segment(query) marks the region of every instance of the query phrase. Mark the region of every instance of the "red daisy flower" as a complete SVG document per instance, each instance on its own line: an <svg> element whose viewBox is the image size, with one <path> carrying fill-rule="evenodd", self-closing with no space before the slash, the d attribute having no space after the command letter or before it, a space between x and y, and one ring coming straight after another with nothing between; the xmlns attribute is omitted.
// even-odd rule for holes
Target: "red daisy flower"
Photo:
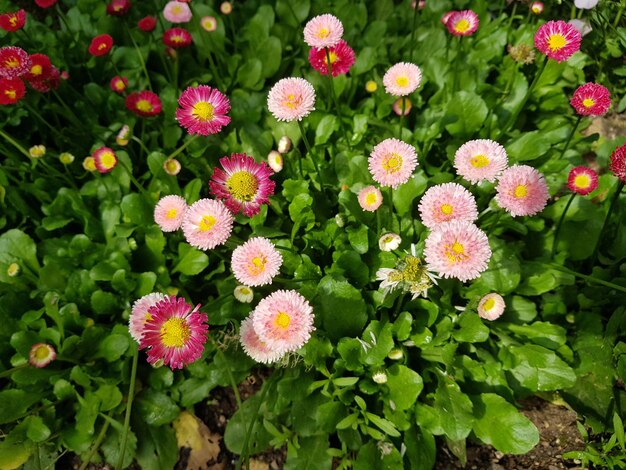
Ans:
<svg viewBox="0 0 626 470"><path fill-rule="evenodd" d="M580 49L580 45L582 38L581 33L571 24L560 20L556 21L550 21L542 25L537 31L534 37L534 41L535 47L548 57L559 62L566 61L576 52Z"/></svg>
<svg viewBox="0 0 626 470"><path fill-rule="evenodd" d="M176 118L181 126L185 127L189 134L196 134L205 135L214 134L220 132L223 126L229 125L230 117L226 115L230 110L230 103L227 97L218 90L206 85L200 85L196 87L188 87L181 95L178 100L179 107L176 111Z"/></svg>
<svg viewBox="0 0 626 470"><path fill-rule="evenodd" d="M109 52L113 45L113 39L110 35L106 34L96 36L92 41L88 49L89 53L94 56L101 56Z"/></svg>
<svg viewBox="0 0 626 470"><path fill-rule="evenodd" d="M27 81L40 80L47 78L51 74L52 70L52 65L50 60L48 56L44 54L38 53L30 55L31 63L30 70L23 76Z"/></svg>
<svg viewBox="0 0 626 470"><path fill-rule="evenodd" d="M158 95L151 91L146 90L144 91L131 93L126 97L125 104L129 110L142 117L150 117L158 115L162 110L162 103Z"/></svg>
<svg viewBox="0 0 626 470"><path fill-rule="evenodd" d="M170 28L164 32L163 39L163 43L167 46L171 47L175 49L188 46L192 43L192 37L190 33L186 30L182 28Z"/></svg>
<svg viewBox="0 0 626 470"><path fill-rule="evenodd" d="M139 20L137 24L139 28L140 29L145 32L150 32L154 30L156 26L157 20L155 16L147 16Z"/></svg>
<svg viewBox="0 0 626 470"><path fill-rule="evenodd" d="M13 104L17 102L22 99L25 94L25 86L20 78L4 78L0 77L0 105L8 105Z"/></svg>
<svg viewBox="0 0 626 470"><path fill-rule="evenodd" d="M603 86L595 83L586 83L576 89L570 102L578 114L582 116L601 116L607 113L611 103L611 98L609 90Z"/></svg>
<svg viewBox="0 0 626 470"><path fill-rule="evenodd" d="M479 19L477 14L471 10L464 10L462 11L455 11L448 17L444 23L450 33L456 36L468 36L473 34L477 29L479 25Z"/></svg>
<svg viewBox="0 0 626 470"><path fill-rule="evenodd" d="M596 189L598 185L598 175L593 169L579 165L571 170L568 177L568 188L572 191L581 195L587 195Z"/></svg>
<svg viewBox="0 0 626 470"><path fill-rule="evenodd" d="M610 158L610 162L609 166L611 171L623 182L626 183L626 144L625 144L615 149Z"/></svg>
<svg viewBox="0 0 626 470"><path fill-rule="evenodd" d="M16 12L0 14L0 28L6 31L10 32L14 32L20 29L24 26L26 19L26 15L25 10L21 9Z"/></svg>
<svg viewBox="0 0 626 470"><path fill-rule="evenodd" d="M35 2L39 7L44 8L49 8L53 6L57 3L58 0L35 0Z"/></svg>
<svg viewBox="0 0 626 470"><path fill-rule="evenodd" d="M29 80L29 83L33 89L44 93L49 91L52 89L57 89L60 84L61 74L55 66L51 66L50 73L49 71L48 75L40 79Z"/></svg>
<svg viewBox="0 0 626 470"><path fill-rule="evenodd" d="M111 148L105 147L100 147L93 152L92 155L96 169L101 173L107 173L113 170L117 165L118 159L115 153Z"/></svg>
<svg viewBox="0 0 626 470"><path fill-rule="evenodd" d="M128 83L128 79L125 77L119 76L115 76L111 79L110 84L110 86L111 90L119 94L124 94L122 93L126 90Z"/></svg>
<svg viewBox="0 0 626 470"><path fill-rule="evenodd" d="M31 64L31 60L28 53L19 47L11 46L0 47L0 77L7 78L15 78L23 75L29 71Z"/></svg>
<svg viewBox="0 0 626 470"><path fill-rule="evenodd" d="M230 157L224 157L219 160L223 169L215 168L209 184L211 193L219 199L223 199L224 203L234 215L241 211L246 216L251 217L259 213L262 204L269 203L269 196L273 195L276 183L269 178L274 173L265 162L258 163L251 157L244 154L233 153Z"/></svg>
<svg viewBox="0 0 626 470"><path fill-rule="evenodd" d="M131 5L131 0L112 0L107 6L106 10L109 15L115 16L119 16L123 15L130 9Z"/></svg>
<svg viewBox="0 0 626 470"><path fill-rule="evenodd" d="M332 67L332 76L336 76L347 73L356 60L354 50L344 40L340 40L338 44L329 48L330 63ZM310 48L309 57L309 61L312 67L323 75L328 75L328 62L325 48L314 48Z"/></svg>

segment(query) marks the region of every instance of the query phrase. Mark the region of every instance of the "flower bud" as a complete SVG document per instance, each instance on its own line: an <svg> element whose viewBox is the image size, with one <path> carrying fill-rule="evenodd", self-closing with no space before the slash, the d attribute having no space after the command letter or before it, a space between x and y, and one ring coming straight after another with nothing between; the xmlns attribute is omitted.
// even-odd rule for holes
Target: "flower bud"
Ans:
<svg viewBox="0 0 626 470"><path fill-rule="evenodd" d="M7 269L7 275L10 277L14 277L18 275L21 270L20 265L14 262L9 265Z"/></svg>
<svg viewBox="0 0 626 470"><path fill-rule="evenodd" d="M173 158L169 158L171 159L168 159L164 162L163 167L166 173L172 176L173 176L177 175L180 171L182 167L179 161Z"/></svg>
<svg viewBox="0 0 626 470"><path fill-rule="evenodd" d="M254 294L252 289L250 287L239 285L234 290L234 295L235 299L242 303L248 303L252 302Z"/></svg>
<svg viewBox="0 0 626 470"><path fill-rule="evenodd" d="M33 158L39 158L43 157L46 153L46 147L43 145L34 145L36 146L32 146L29 150L29 155Z"/></svg>
<svg viewBox="0 0 626 470"><path fill-rule="evenodd" d="M72 163L75 159L75 158L71 153L67 152L64 152L59 155L60 162L61 161L64 165L68 165Z"/></svg>
<svg viewBox="0 0 626 470"><path fill-rule="evenodd" d="M383 371L377 371L379 372L375 372L372 376L372 379L375 383L380 384L384 384L386 383L388 378L386 373Z"/></svg>
<svg viewBox="0 0 626 470"><path fill-rule="evenodd" d="M280 172L283 168L283 159L280 153L274 150L273 150L269 153L268 158L268 163L272 170L276 173Z"/></svg>
<svg viewBox="0 0 626 470"><path fill-rule="evenodd" d="M278 152L282 154L288 153L291 150L292 146L292 142L290 138L286 135L285 135L280 138L280 139L278 143Z"/></svg>

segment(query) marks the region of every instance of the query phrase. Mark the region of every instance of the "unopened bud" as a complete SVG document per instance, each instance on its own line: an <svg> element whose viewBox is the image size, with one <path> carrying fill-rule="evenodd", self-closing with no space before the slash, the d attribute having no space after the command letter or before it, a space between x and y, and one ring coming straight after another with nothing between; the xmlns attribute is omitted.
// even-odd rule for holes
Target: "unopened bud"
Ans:
<svg viewBox="0 0 626 470"><path fill-rule="evenodd" d="M269 153L268 158L268 163L272 170L276 173L280 172L283 168L283 159L280 153L274 150L273 150Z"/></svg>
<svg viewBox="0 0 626 470"><path fill-rule="evenodd" d="M18 263L12 263L8 266L7 270L7 274L9 277L13 277L17 276L20 272L21 269Z"/></svg>
<svg viewBox="0 0 626 470"><path fill-rule="evenodd" d="M290 138L285 135L280 138L280 139L278 143L278 152L282 154L288 153L291 150L292 146L292 142Z"/></svg>
<svg viewBox="0 0 626 470"><path fill-rule="evenodd" d="M179 161L173 158L169 158L171 159L168 159L164 162L163 167L166 173L172 176L173 176L177 175L180 171L181 169L181 165Z"/></svg>
<svg viewBox="0 0 626 470"><path fill-rule="evenodd" d="M372 375L372 379L375 383L380 384L385 384L387 381L387 374L383 371L378 371Z"/></svg>

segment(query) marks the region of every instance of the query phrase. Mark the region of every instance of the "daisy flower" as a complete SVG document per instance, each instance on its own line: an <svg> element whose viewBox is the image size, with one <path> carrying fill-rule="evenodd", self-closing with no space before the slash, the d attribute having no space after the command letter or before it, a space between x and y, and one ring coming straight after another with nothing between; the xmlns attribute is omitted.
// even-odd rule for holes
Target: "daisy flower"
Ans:
<svg viewBox="0 0 626 470"><path fill-rule="evenodd" d="M497 193L495 197L497 203L514 217L534 215L542 211L546 205L549 198L548 188L545 179L542 174L532 167L525 165L514 165L504 171L500 177L496 189Z"/></svg>
<svg viewBox="0 0 626 470"><path fill-rule="evenodd" d="M450 33L456 36L468 36L473 34L478 29L479 23L478 15L473 10L464 10L462 11L454 11L449 17L445 23L444 23Z"/></svg>
<svg viewBox="0 0 626 470"><path fill-rule="evenodd" d="M112 0L107 6L106 10L108 15L117 16L121 16L125 14L131 7L131 0Z"/></svg>
<svg viewBox="0 0 626 470"><path fill-rule="evenodd" d="M134 302L129 319L129 331L133 339L138 343L140 343L143 333L146 321L152 318L148 310L160 301L164 300L166 296L160 293L151 293L142 297Z"/></svg>
<svg viewBox="0 0 626 470"><path fill-rule="evenodd" d="M242 303L248 303L252 302L254 295L252 288L242 285L238 285L234 290L233 294L236 300Z"/></svg>
<svg viewBox="0 0 626 470"><path fill-rule="evenodd" d="M35 0L35 2L39 7L44 8L49 8L53 6L57 3L58 0Z"/></svg>
<svg viewBox="0 0 626 470"><path fill-rule="evenodd" d="M611 154L609 168L622 182L626 183L626 143L617 149Z"/></svg>
<svg viewBox="0 0 626 470"><path fill-rule="evenodd" d="M14 32L20 29L24 26L26 19L26 15L25 10L21 9L16 12L0 14L0 28L8 32Z"/></svg>
<svg viewBox="0 0 626 470"><path fill-rule="evenodd" d="M288 135L283 135L279 140L277 147L277 149L279 153L284 154L288 153L292 148L292 142Z"/></svg>
<svg viewBox="0 0 626 470"><path fill-rule="evenodd" d="M126 146L128 143L131 136L131 131L129 126L125 124L121 127L116 136L116 143L121 146Z"/></svg>
<svg viewBox="0 0 626 470"><path fill-rule="evenodd" d="M217 28L217 21L215 17L211 16L205 16L201 18L200 23L201 27L207 32L212 32L216 30Z"/></svg>
<svg viewBox="0 0 626 470"><path fill-rule="evenodd" d="M234 276L240 283L249 286L259 286L273 283L272 279L278 274L283 261L282 257L270 240L263 237L253 237L233 251L231 260L231 264Z"/></svg>
<svg viewBox="0 0 626 470"><path fill-rule="evenodd" d="M367 186L359 191L358 200L359 204L363 210L371 212L375 212L379 208L383 201L383 197L380 190L374 186Z"/></svg>
<svg viewBox="0 0 626 470"><path fill-rule="evenodd" d="M425 242L424 254L429 269L446 278L456 278L464 282L477 278L482 272L486 270L491 256L491 251L486 234L472 223L465 221L454 221L441 224L428 235Z"/></svg>
<svg viewBox="0 0 626 470"><path fill-rule="evenodd" d="M278 121L287 121L300 120L315 109L315 91L312 85L306 80L302 78L292 77L279 80L272 88L269 93L267 102L269 110Z"/></svg>
<svg viewBox="0 0 626 470"><path fill-rule="evenodd" d="M504 311L505 307L505 302L501 295L495 293L491 293L482 297L479 303L477 308L478 314L481 318L492 321L500 317Z"/></svg>
<svg viewBox="0 0 626 470"><path fill-rule="evenodd" d="M35 367L39 368L43 368L50 364L56 357L56 352L53 346L45 343L37 343L32 346L29 353L29 364Z"/></svg>
<svg viewBox="0 0 626 470"><path fill-rule="evenodd" d="M304 29L304 41L310 46L316 48L321 48L332 47L338 44L343 34L343 26L340 20L331 14L324 14L315 17L308 21Z"/></svg>
<svg viewBox="0 0 626 470"><path fill-rule="evenodd" d="M260 340L254 329L251 316L242 321L239 334L241 343L246 354L257 362L268 364L273 363L282 358L286 354L269 347L266 343Z"/></svg>
<svg viewBox="0 0 626 470"><path fill-rule="evenodd" d="M220 5L220 11L222 14L229 15L232 11L233 8L231 3L227 1L226 2L222 2Z"/></svg>
<svg viewBox="0 0 626 470"><path fill-rule="evenodd" d="M407 116L410 112L412 108L412 104L410 100L406 97L402 97L397 100L393 103L392 108L395 114L399 116ZM403 110L403 105L404 107L404 113Z"/></svg>
<svg viewBox="0 0 626 470"><path fill-rule="evenodd" d="M194 308L183 299L172 296L168 296L147 309L149 317L145 322L142 336L140 340L140 349L147 349L148 362L154 364L161 361L172 369L180 368L199 359L203 353L208 331L207 315L199 311L200 304Z"/></svg>
<svg viewBox="0 0 626 470"><path fill-rule="evenodd" d="M123 93L126 89L128 85L128 79L125 77L119 76L115 76L111 79L110 84L110 86L111 90L119 94L123 94Z"/></svg>
<svg viewBox="0 0 626 470"><path fill-rule="evenodd" d="M541 2L537 1L530 3L530 9L532 13L538 15L544 12L544 4Z"/></svg>
<svg viewBox="0 0 626 470"><path fill-rule="evenodd" d="M478 216L477 206L474 196L465 188L459 184L451 182L434 186L428 189L421 199L419 205L419 211L423 224L431 230L442 223L456 220L461 221L474 222Z"/></svg>
<svg viewBox="0 0 626 470"><path fill-rule="evenodd" d="M341 74L346 74L354 63L356 59L354 51L344 40L340 40L336 45L328 48L328 56L327 58L326 48L311 48L309 54L309 62L312 67L323 75L329 75L328 58L329 56L332 72L332 76L335 77Z"/></svg>
<svg viewBox="0 0 626 470"><path fill-rule="evenodd" d="M48 56L44 54L36 53L30 56L31 63L29 71L21 77L30 82L38 80L43 80L49 77L52 71L52 65L50 60Z"/></svg>
<svg viewBox="0 0 626 470"><path fill-rule="evenodd" d="M163 167L165 171L168 175L173 176L177 175L181 170L182 168L181 163L177 160L173 158L170 158L163 162Z"/></svg>
<svg viewBox="0 0 626 470"><path fill-rule="evenodd" d="M39 158L43 157L46 153L46 147L43 145L35 145L29 148L29 155L33 158Z"/></svg>
<svg viewBox="0 0 626 470"><path fill-rule="evenodd" d="M370 80L368 80L365 85L365 87L366 91L370 93L374 93L378 88L376 81Z"/></svg>
<svg viewBox="0 0 626 470"><path fill-rule="evenodd" d="M283 159L281 153L273 149L268 155L267 162L270 168L276 173L280 172L283 168Z"/></svg>
<svg viewBox="0 0 626 470"><path fill-rule="evenodd" d="M154 219L163 232L172 232L178 230L182 225L185 214L188 208L188 205L183 197L175 195L170 195L161 198L155 207L154 214Z"/></svg>
<svg viewBox="0 0 626 470"><path fill-rule="evenodd" d="M227 97L218 90L207 85L201 85L194 87L188 87L181 95L178 100L179 107L176 111L176 119L182 127L186 128L189 134L197 134L206 136L220 132L223 127L229 124L231 119L227 114L230 110L230 103Z"/></svg>
<svg viewBox="0 0 626 470"><path fill-rule="evenodd" d="M313 325L314 320L313 309L307 300L300 294L293 290L278 290L261 300L251 314L253 328L260 340L266 344L268 348L280 354L295 351L301 347L309 340L311 332L315 329Z"/></svg>
<svg viewBox="0 0 626 470"><path fill-rule="evenodd" d="M486 180L490 182L494 182L498 176L508 165L508 158L505 150L501 145L494 141L486 139L479 139L466 142L456 151L454 159L454 166L458 174L471 183L478 183L482 180Z"/></svg>
<svg viewBox="0 0 626 470"><path fill-rule="evenodd" d="M390 252L396 249L400 246L402 240L401 239L400 235L393 233L386 233L380 237L379 242L379 246L380 250L386 252Z"/></svg>
<svg viewBox="0 0 626 470"><path fill-rule="evenodd" d="M101 173L107 173L113 170L117 165L118 161L117 157L115 153L111 148L105 147L100 147L93 152L92 155L96 169Z"/></svg>
<svg viewBox="0 0 626 470"><path fill-rule="evenodd" d="M420 296L427 297L428 289L437 283L438 276L428 272L428 268L416 254L415 245L411 245L411 254L408 254L403 258L397 261L395 269L385 268L379 269L376 274L378 280L382 281L379 287L386 295L392 291L400 289L405 293L412 293L412 300Z"/></svg>
<svg viewBox="0 0 626 470"><path fill-rule="evenodd" d="M442 16L440 20L443 25L447 27L447 24L452 15L456 12L454 11L448 11Z"/></svg>
<svg viewBox="0 0 626 470"><path fill-rule="evenodd" d="M186 30L182 28L171 28L166 30L163 34L163 43L171 48L176 49L189 46L192 42L193 39L191 34Z"/></svg>
<svg viewBox="0 0 626 470"><path fill-rule="evenodd" d="M12 46L6 46L4 47L0 47L0 78L5 78L10 79L19 77L29 72L31 65L31 60L29 54L24 50L18 47Z"/></svg>
<svg viewBox="0 0 626 470"><path fill-rule="evenodd" d="M157 18L154 16L147 16L139 20L137 24L138 28L145 32L149 32L153 31L156 27L157 22Z"/></svg>
<svg viewBox="0 0 626 470"><path fill-rule="evenodd" d="M568 176L568 187L571 191L581 195L587 195L596 189L598 185L598 175L593 169L579 165L571 170Z"/></svg>
<svg viewBox="0 0 626 470"><path fill-rule="evenodd" d="M579 31L572 25L560 20L556 21L550 21L542 25L537 31L534 37L534 45L538 49L550 59L553 59L559 62L568 60L573 54L579 50L582 37Z"/></svg>
<svg viewBox="0 0 626 470"><path fill-rule="evenodd" d="M165 6L163 11L163 15L166 20L172 23L186 23L190 21L192 17L192 13L190 7L185 3L179 1L173 0L175 1L169 1Z"/></svg>
<svg viewBox="0 0 626 470"><path fill-rule="evenodd" d="M161 113L162 109L162 102L157 94L148 90L130 93L126 98L125 103L126 108L141 117L152 117Z"/></svg>
<svg viewBox="0 0 626 470"><path fill-rule="evenodd" d="M205 250L212 249L219 245L224 244L231 234L234 218L232 214L222 202L209 199L200 199L190 206L186 212L183 222L182 229L185 237L188 243L193 246Z"/></svg>
<svg viewBox="0 0 626 470"><path fill-rule="evenodd" d="M8 105L15 104L23 98L26 92L26 88L23 82L20 78L6 78L0 77L0 105Z"/></svg>
<svg viewBox="0 0 626 470"><path fill-rule="evenodd" d="M421 82L422 76L420 68L415 64L404 62L400 62L389 68L383 77L383 82L386 92L394 96L405 96L410 94L416 90Z"/></svg>
<svg viewBox="0 0 626 470"><path fill-rule="evenodd" d="M413 146L394 138L389 138L381 142L374 147L368 161L369 165L369 170L374 180L382 186L390 186L394 189L408 181L412 173L418 165L416 152Z"/></svg>
<svg viewBox="0 0 626 470"><path fill-rule="evenodd" d="M269 196L273 195L276 183L269 178L274 174L265 162L258 163L251 157L244 154L233 153L230 157L223 157L219 161L223 169L215 167L209 185L211 193L218 199L222 199L234 215L241 211L246 217L252 217L260 212L261 205L269 203Z"/></svg>
<svg viewBox="0 0 626 470"><path fill-rule="evenodd" d="M97 36L93 38L88 49L89 53L94 56L101 56L108 53L111 49L113 45L113 39L110 35L106 34L102 34Z"/></svg>
<svg viewBox="0 0 626 470"><path fill-rule="evenodd" d="M576 89L570 101L576 112L581 116L601 116L607 113L611 103L611 96L609 90L603 86L595 83L586 83Z"/></svg>

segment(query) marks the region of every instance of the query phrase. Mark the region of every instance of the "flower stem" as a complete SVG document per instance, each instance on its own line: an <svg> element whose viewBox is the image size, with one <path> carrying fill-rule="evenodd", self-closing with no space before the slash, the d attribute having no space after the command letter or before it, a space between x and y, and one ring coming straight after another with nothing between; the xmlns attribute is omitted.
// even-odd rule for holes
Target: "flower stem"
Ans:
<svg viewBox="0 0 626 470"><path fill-rule="evenodd" d="M341 130L345 137L348 146L350 150L352 149L349 137L343 122L341 110L337 97L335 93L334 86L332 71L332 64L330 58L330 52L329 47L325 48L327 64L328 68L329 84L331 96L336 108L337 114L338 119L340 124Z"/></svg>
<svg viewBox="0 0 626 470"><path fill-rule="evenodd" d="M413 16L411 35L410 42L410 49L409 62L412 63L414 50L416 26L418 13L418 6L419 2L416 0Z"/></svg>
<svg viewBox="0 0 626 470"><path fill-rule="evenodd" d="M125 24L127 32L132 42L138 57L144 74L147 81L148 90L152 91L152 87L148 71L142 54L127 24Z"/></svg>
<svg viewBox="0 0 626 470"><path fill-rule="evenodd" d="M29 152L20 144L0 128L0 136L2 136L5 140L11 144L19 151L29 159L31 158Z"/></svg>
<svg viewBox="0 0 626 470"><path fill-rule="evenodd" d="M401 97L401 111L399 129L398 139L402 140L403 121L404 119L406 102L405 101L405 97Z"/></svg>
<svg viewBox="0 0 626 470"><path fill-rule="evenodd" d="M559 236L563 221L568 210L576 195L574 191L568 200L559 220L556 229L552 247L551 254L551 258L553 258L555 254Z"/></svg>
<svg viewBox="0 0 626 470"><path fill-rule="evenodd" d="M29 366L29 362L25 362L25 363L15 367L8 369L4 371L0 372L0 378L8 377L8 376L12 375L13 372L23 369Z"/></svg>
<svg viewBox="0 0 626 470"><path fill-rule="evenodd" d="M618 25L620 20L623 13L626 8L626 1L622 0L620 7L616 16L613 24L613 28L616 28Z"/></svg>
<svg viewBox="0 0 626 470"><path fill-rule="evenodd" d="M85 470L89 464L92 458L99 448L106 435L106 433L110 424L109 420L105 420L101 430L97 438L89 452L87 456L82 462L78 470Z"/></svg>
<svg viewBox="0 0 626 470"><path fill-rule="evenodd" d="M228 366L226 369L227 373L234 395L237 405L237 410L241 409L242 403L239 391L235 380L231 370ZM226 359L222 350L218 349L219 354L222 356L222 359L225 363Z"/></svg>
<svg viewBox="0 0 626 470"><path fill-rule="evenodd" d="M134 185L137 187L140 192L146 196L150 196L148 194L141 184L134 176L131 170L126 164L125 162L118 158L118 161L121 167L126 171Z"/></svg>
<svg viewBox="0 0 626 470"><path fill-rule="evenodd" d="M591 276L582 274L555 263L548 265L553 269L555 269L567 273L585 280L589 282L598 284L621 291L626 293L626 287L622 286Z"/></svg>
<svg viewBox="0 0 626 470"><path fill-rule="evenodd" d="M617 188L610 205L602 227L598 237L594 251L591 258L591 269L595 265L599 251L600 245L602 241L605 230L608 224L608 222L616 204L620 194L621 193L625 183L620 180Z"/></svg>
<svg viewBox="0 0 626 470"><path fill-rule="evenodd" d="M304 144L307 150L307 154L310 156L316 171L318 175L320 185L320 189L323 193L325 186L322 175L314 154L309 143L301 121L297 120L298 124Z"/></svg>
<svg viewBox="0 0 626 470"><path fill-rule="evenodd" d="M576 121L574 126L571 131L565 144L559 156L558 160L561 160L565 153L581 121L583 116L579 115Z"/></svg>
<svg viewBox="0 0 626 470"><path fill-rule="evenodd" d="M130 420L133 400L134 398L138 359L138 349L134 346L132 362L131 377L128 396L123 430L122 434L120 456L115 470L121 470L123 467L124 457L127 441L128 433L130 425Z"/></svg>
<svg viewBox="0 0 626 470"><path fill-rule="evenodd" d="M199 137L199 134L195 134L194 136L185 142L177 149L169 155L166 159L167 160L171 159L178 155L179 154L184 150L193 142Z"/></svg>

